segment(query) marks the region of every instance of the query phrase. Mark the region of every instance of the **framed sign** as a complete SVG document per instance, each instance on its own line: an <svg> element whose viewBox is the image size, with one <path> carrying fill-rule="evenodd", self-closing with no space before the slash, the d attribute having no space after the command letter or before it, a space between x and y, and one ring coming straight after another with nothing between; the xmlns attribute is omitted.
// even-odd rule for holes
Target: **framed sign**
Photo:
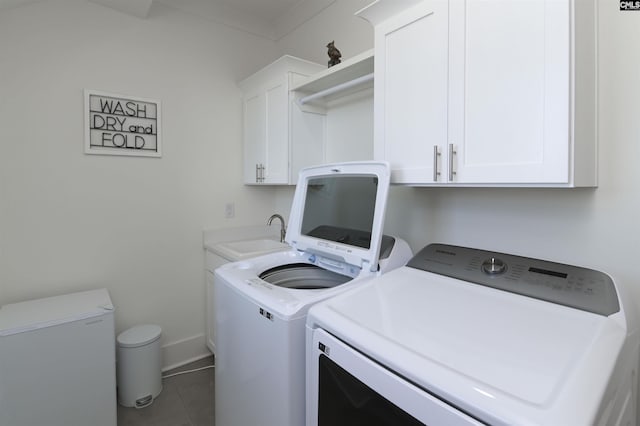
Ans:
<svg viewBox="0 0 640 426"><path fill-rule="evenodd" d="M161 101L101 92L85 89L85 154L92 154L161 157L161 137L160 133L161 113Z"/></svg>

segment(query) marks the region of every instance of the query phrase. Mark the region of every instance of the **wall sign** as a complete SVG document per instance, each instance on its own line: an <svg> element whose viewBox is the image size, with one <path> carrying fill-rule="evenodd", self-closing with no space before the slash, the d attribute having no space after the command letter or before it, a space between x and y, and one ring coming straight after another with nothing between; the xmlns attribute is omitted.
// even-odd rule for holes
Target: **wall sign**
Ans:
<svg viewBox="0 0 640 426"><path fill-rule="evenodd" d="M94 91L85 89L85 154L121 155L146 156L161 157L161 145L160 128L161 106L160 101Z"/></svg>

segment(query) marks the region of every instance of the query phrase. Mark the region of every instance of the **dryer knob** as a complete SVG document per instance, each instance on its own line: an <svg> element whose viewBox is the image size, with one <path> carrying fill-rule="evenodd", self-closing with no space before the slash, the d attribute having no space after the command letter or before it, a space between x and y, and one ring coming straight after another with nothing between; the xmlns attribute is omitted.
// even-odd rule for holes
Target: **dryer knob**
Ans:
<svg viewBox="0 0 640 426"><path fill-rule="evenodd" d="M507 270L507 265L501 260L497 258L492 257L487 259L482 263L481 267L484 272L489 275L498 275L503 273Z"/></svg>

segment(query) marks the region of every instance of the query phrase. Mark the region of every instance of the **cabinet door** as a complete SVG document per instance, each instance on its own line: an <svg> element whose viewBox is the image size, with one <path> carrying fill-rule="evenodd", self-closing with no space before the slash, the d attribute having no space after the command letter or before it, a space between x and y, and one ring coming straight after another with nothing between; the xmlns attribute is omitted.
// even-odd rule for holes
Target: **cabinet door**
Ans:
<svg viewBox="0 0 640 426"><path fill-rule="evenodd" d="M259 166L264 163L265 156L266 124L266 94L263 92L258 92L245 97L244 102L244 163L244 182L248 184L254 184L261 182Z"/></svg>
<svg viewBox="0 0 640 426"><path fill-rule="evenodd" d="M245 97L244 104L244 182L250 184L262 183L267 184L284 184L288 183L288 89L286 75L281 78L268 82L257 91Z"/></svg>
<svg viewBox="0 0 640 426"><path fill-rule="evenodd" d="M467 183L566 183L569 179L570 118L570 15L569 0L538 0L516 1L492 0L450 0L450 88L449 111L449 143L453 144L457 153L452 162L455 171L454 182Z"/></svg>
<svg viewBox="0 0 640 426"><path fill-rule="evenodd" d="M289 143L288 120L289 103L287 76L285 75L280 79L275 81L266 88L266 128L264 168L263 173L263 183L272 184L288 184Z"/></svg>
<svg viewBox="0 0 640 426"><path fill-rule="evenodd" d="M205 284L206 304L206 345L215 355L216 349L216 344L215 305L215 278L214 271L219 267L229 262L220 256L208 250L205 252L206 260L206 268L205 272L206 278Z"/></svg>
<svg viewBox="0 0 640 426"><path fill-rule="evenodd" d="M374 158L389 161L391 165L391 178L393 183L417 183L440 182L446 174L438 174L443 164L434 153L436 149L441 153L447 142L448 32L448 2L443 0L425 1L376 26L375 39L375 132Z"/></svg>
<svg viewBox="0 0 640 426"><path fill-rule="evenodd" d="M206 344L212 353L215 353L215 321L214 308L215 304L214 295L214 274L210 271L206 271L206 332L207 330Z"/></svg>

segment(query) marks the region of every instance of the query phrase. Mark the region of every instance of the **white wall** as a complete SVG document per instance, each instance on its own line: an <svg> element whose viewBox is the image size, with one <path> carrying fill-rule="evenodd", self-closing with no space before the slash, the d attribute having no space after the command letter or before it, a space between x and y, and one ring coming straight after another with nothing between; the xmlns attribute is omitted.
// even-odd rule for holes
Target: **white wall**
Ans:
<svg viewBox="0 0 640 426"><path fill-rule="evenodd" d="M326 42L334 39L346 59L373 46L373 32L367 23L351 15L370 0L339 0L276 44L154 4L149 18L143 21L82 0L39 2L0 13L0 304L29 298L106 286L115 302L118 331L137 323L150 322L163 326L165 345L183 340L204 347L204 286L201 238L202 229L262 223L275 209L288 215L293 188L252 188L241 185L241 117L240 94L234 83L284 53L320 62L326 61ZM640 53L632 41L640 39L639 13L618 11L616 1L600 1L599 21L599 92L600 186L596 189L558 190L520 189L433 189L392 187L385 231L406 238L416 251L429 242L439 241L523 254L584 265L609 272L629 286L640 301L634 259L639 232L640 202L637 195L640 178L640 122L636 117L640 107ZM162 159L89 156L83 154L83 88L161 99L163 103L163 155ZM224 202L235 201L237 218L223 220Z"/></svg>
<svg viewBox="0 0 640 426"><path fill-rule="evenodd" d="M516 253L587 266L608 272L631 289L636 301L640 303L640 280L637 275L635 256L640 238L640 198L638 194L640 186L640 121L637 117L640 106L640 53L631 41L640 39L640 13L618 11L618 1L599 1L599 120L599 187L595 189L441 189L392 187L385 231L406 238L415 251L432 242L442 242ZM315 52L307 59L320 60L315 49L326 38L335 38L338 46L344 43L354 54L372 47L372 36L368 29L363 29L356 19L339 15L358 9L363 2L352 0L343 0L337 2L324 13L278 43L280 48L302 56L306 52ZM278 202L282 209L288 204L288 191L279 190ZM353 38L343 42L352 33Z"/></svg>
<svg viewBox="0 0 640 426"><path fill-rule="evenodd" d="M108 287L116 308L117 333L135 324L152 323L162 326L166 365L204 352L204 275L202 231L208 228L263 223L274 210L269 190L244 187L241 182L241 103L236 81L278 56L274 43L154 3L149 18L140 19L82 0L59 0L0 10L0 304L99 287ZM162 100L163 158L139 158L83 154L83 88ZM235 202L236 219L224 219L224 202Z"/></svg>

